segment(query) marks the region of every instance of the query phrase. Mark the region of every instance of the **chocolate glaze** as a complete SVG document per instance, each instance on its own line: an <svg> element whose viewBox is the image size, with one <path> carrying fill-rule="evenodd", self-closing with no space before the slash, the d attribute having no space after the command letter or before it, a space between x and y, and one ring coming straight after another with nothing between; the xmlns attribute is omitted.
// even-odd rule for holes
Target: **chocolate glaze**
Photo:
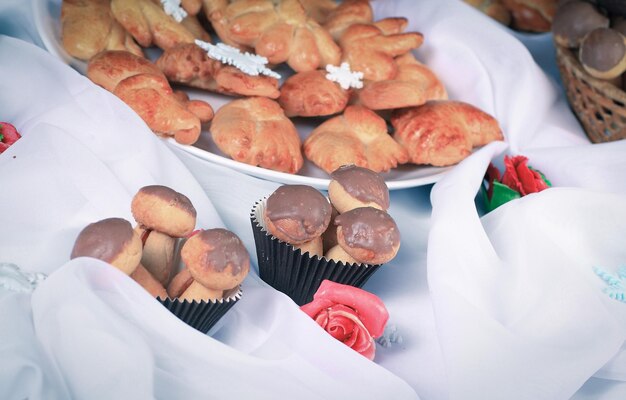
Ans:
<svg viewBox="0 0 626 400"><path fill-rule="evenodd" d="M265 210L267 216L272 222L284 219L292 219L299 222L303 230L309 234L314 233L319 230L324 230L329 224L332 211L331 205L325 197L318 191L310 186L302 185L283 185L276 190L267 200Z"/></svg>
<svg viewBox="0 0 626 400"><path fill-rule="evenodd" d="M332 179L338 182L344 189L348 193L361 202L372 202L377 204L385 210L389 208L389 193L388 188L383 178L377 173L369 169L353 165L345 165L331 173Z"/></svg>
<svg viewBox="0 0 626 400"><path fill-rule="evenodd" d="M222 272L230 263L232 270L232 275L237 275L241 273L243 267L249 263L249 255L245 247L237 235L225 229L217 228L199 232L197 235L203 242L214 249L206 253L203 262L204 266L218 272Z"/></svg>
<svg viewBox="0 0 626 400"><path fill-rule="evenodd" d="M593 31L586 36L581 47L580 56L583 64L598 71L604 72L610 70L620 63L626 54L626 48L623 37L620 33L612 29L606 28L600 28Z"/></svg>
<svg viewBox="0 0 626 400"><path fill-rule="evenodd" d="M360 207L339 215L335 219L335 224L342 228L342 235L346 244L352 248L362 248L373 251L378 254L390 252L395 246L399 245L400 239L400 234L397 226L395 222L386 212L370 207Z"/></svg>
<svg viewBox="0 0 626 400"><path fill-rule="evenodd" d="M598 27L609 27L609 22L608 18L598 12L592 4L581 1L571 1L559 7L552 21L552 31L556 38L566 42L568 47L578 47L585 34Z"/></svg>
<svg viewBox="0 0 626 400"><path fill-rule="evenodd" d="M72 259L83 256L93 257L108 262L113 261L124 249L133 237L134 232L131 223L121 218L109 218L88 225L79 233L69 259Z"/></svg>
<svg viewBox="0 0 626 400"><path fill-rule="evenodd" d="M177 207L190 214L195 218L196 216L196 211L188 197L168 187L160 185L152 185L141 188L139 192L148 195L155 196L167 202L172 206Z"/></svg>

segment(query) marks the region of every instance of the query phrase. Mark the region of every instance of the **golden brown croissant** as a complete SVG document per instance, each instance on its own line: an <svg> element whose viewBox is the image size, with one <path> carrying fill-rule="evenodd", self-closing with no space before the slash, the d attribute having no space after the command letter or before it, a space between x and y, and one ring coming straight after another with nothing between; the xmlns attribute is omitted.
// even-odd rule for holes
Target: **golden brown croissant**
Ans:
<svg viewBox="0 0 626 400"><path fill-rule="evenodd" d="M323 116L335 114L343 111L347 104L350 96L350 91L342 89L340 85L325 78L327 72L323 70L316 70L314 71L300 72L293 75L287 79L281 87L278 101L288 117L299 116L311 117L312 116Z"/></svg>
<svg viewBox="0 0 626 400"><path fill-rule="evenodd" d="M329 64L337 65L340 59L341 51L328 32L314 20L307 16L306 12L298 0L285 0L278 2L270 0L204 0L205 12L217 34L224 42L246 50L254 49L254 53L266 57L272 65L286 62L295 71L310 71Z"/></svg>
<svg viewBox="0 0 626 400"><path fill-rule="evenodd" d="M393 58L407 53L411 50L419 47L423 42L423 34L415 32L403 33L407 23L406 18L389 18L370 24L353 24L346 29L339 41L343 53L341 62L348 62L352 70L362 72L364 79L377 81L393 79L397 75L398 66Z"/></svg>
<svg viewBox="0 0 626 400"><path fill-rule="evenodd" d="M495 140L503 140L502 132L496 119L479 109L469 104L460 101L431 101L421 106L398 110L392 115L391 122L395 130L394 137L408 152L411 162L417 164L430 164L436 166L446 166L456 164L468 156L474 146L480 146Z"/></svg>
<svg viewBox="0 0 626 400"><path fill-rule="evenodd" d="M305 156L319 167L328 173L333 172L342 165L353 164L379 172L385 171L407 162L409 158L407 151L389 136L385 120L372 111L362 106L348 106L342 115L331 118L316 128L306 140L304 144L304 150Z"/></svg>
<svg viewBox="0 0 626 400"><path fill-rule="evenodd" d="M181 0L181 5L184 10L190 15L193 16L197 15L200 11L202 6L202 0Z"/></svg>
<svg viewBox="0 0 626 400"><path fill-rule="evenodd" d="M163 73L154 65L144 59L124 51L106 51L98 54L89 61L87 69L87 76L95 83L112 92L133 109L155 133L165 136L172 136L181 144L192 144L198 139L201 129L201 122L207 122L213 117L213 111L209 104L198 100L189 101L184 93L174 93Z"/></svg>
<svg viewBox="0 0 626 400"><path fill-rule="evenodd" d="M195 38L193 34L181 24L177 23L173 18L166 14L162 7L151 0L111 0L111 10L114 16L117 20L135 39L142 47L148 47L154 44L162 49L167 49L178 43L193 43Z"/></svg>
<svg viewBox="0 0 626 400"><path fill-rule="evenodd" d="M362 89L358 90L353 101L374 110L394 109L420 105L430 100L447 100L447 93L443 84L429 68L417 61L411 53L398 57L395 61L398 68L394 79L379 81L366 81Z"/></svg>
<svg viewBox="0 0 626 400"><path fill-rule="evenodd" d="M294 125L285 115L279 104L269 98L261 97L252 97L235 100L221 107L216 113L211 125L211 133L214 141L221 151L237 161L274 170L291 173L296 173L302 166L303 162L300 139Z"/></svg>
<svg viewBox="0 0 626 400"><path fill-rule="evenodd" d="M229 95L258 96L277 98L280 93L278 89L278 80L264 75L252 76L244 73L235 67L224 64L219 61L211 59L204 50L194 44L179 44L165 51L156 62L157 67L161 70L170 81Z"/></svg>
<svg viewBox="0 0 626 400"><path fill-rule="evenodd" d="M142 49L135 42L132 37L114 18L110 9L110 0L63 0L61 8L61 33L63 46L70 55L82 60L87 60L102 50L126 50L143 57Z"/></svg>

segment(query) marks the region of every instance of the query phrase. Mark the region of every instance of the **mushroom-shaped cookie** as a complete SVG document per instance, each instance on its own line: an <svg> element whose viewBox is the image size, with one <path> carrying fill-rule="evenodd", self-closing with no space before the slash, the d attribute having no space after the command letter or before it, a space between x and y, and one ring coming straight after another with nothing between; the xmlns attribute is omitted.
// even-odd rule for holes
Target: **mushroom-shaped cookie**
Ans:
<svg viewBox="0 0 626 400"><path fill-rule="evenodd" d="M400 235L397 225L391 216L384 211L371 207L362 207L348 211L337 216L334 221L337 226L337 233L338 245L330 249L325 256L326 258L347 263L384 264L395 257L400 247Z"/></svg>
<svg viewBox="0 0 626 400"><path fill-rule="evenodd" d="M130 223L124 219L120 218L109 218L87 225L79 234L75 241L70 257L72 259L79 257L93 257L104 261L116 267L128 275L132 274L139 264L142 256L142 249L140 237L133 229Z"/></svg>
<svg viewBox="0 0 626 400"><path fill-rule="evenodd" d="M232 289L238 286L248 274L250 267L249 254L240 239L233 233L225 229L218 228L199 231L186 241L181 251L181 258L193 279L193 281L181 295L178 300L200 301L219 299L223 297L224 291Z"/></svg>
<svg viewBox="0 0 626 400"><path fill-rule="evenodd" d="M570 1L559 7L552 21L552 31L557 44L570 48L578 48L585 35L596 28L609 26L609 19L597 11L593 5L587 2L581 1Z"/></svg>
<svg viewBox="0 0 626 400"><path fill-rule="evenodd" d="M332 115L343 111L347 105L350 95L350 91L344 89L338 84L326 78L326 72L323 70L315 70L297 73L289 77L281 87L278 101L288 117L299 116L307 117Z"/></svg>
<svg viewBox="0 0 626 400"><path fill-rule="evenodd" d="M169 282L173 268L175 243L176 239L187 236L194 230L196 222L196 211L191 202L187 197L166 186L156 185L142 187L133 198L131 205L131 212L139 225L134 229L139 233L143 243L143 249L142 264L158 281L165 285Z"/></svg>
<svg viewBox="0 0 626 400"><path fill-rule="evenodd" d="M609 28L599 28L592 31L584 37L579 52L579 58L583 66L588 73L596 78L609 80L619 77L626 69L626 37L614 30Z"/></svg>
<svg viewBox="0 0 626 400"><path fill-rule="evenodd" d="M282 185L266 201L263 218L268 232L279 239L301 249L302 254L308 251L311 255L321 255L322 240L321 236L329 226L332 210L330 203L320 192L310 186L302 185Z"/></svg>
<svg viewBox="0 0 626 400"><path fill-rule="evenodd" d="M364 207L372 207L386 211L389 207L389 190L384 180L380 174L368 169L353 165L343 166L331 173L331 180L328 191L330 200L339 213L343 213L355 208Z"/></svg>

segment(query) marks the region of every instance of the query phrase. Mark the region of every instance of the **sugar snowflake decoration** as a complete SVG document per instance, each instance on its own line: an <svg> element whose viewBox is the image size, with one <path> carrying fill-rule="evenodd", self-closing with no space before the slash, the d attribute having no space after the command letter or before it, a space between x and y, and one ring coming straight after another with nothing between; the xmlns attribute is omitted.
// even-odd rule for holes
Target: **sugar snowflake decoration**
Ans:
<svg viewBox="0 0 626 400"><path fill-rule="evenodd" d="M282 78L279 74L266 67L268 59L264 57L246 52L244 54L238 49L223 43L218 43L215 45L196 39L195 43L200 47L207 52L208 56L225 64L232 65L248 75L257 76L261 74L278 79Z"/></svg>
<svg viewBox="0 0 626 400"><path fill-rule="evenodd" d="M351 71L349 63L343 62L339 67L328 64L326 67L326 71L328 72L325 77L329 80L336 82L345 90L346 90L352 87L353 88L359 89L363 87L363 73L356 71Z"/></svg>
<svg viewBox="0 0 626 400"><path fill-rule="evenodd" d="M9 263L0 262L0 288L10 290L15 292L28 293L32 292L47 276L43 273L22 271L17 265Z"/></svg>
<svg viewBox="0 0 626 400"><path fill-rule="evenodd" d="M181 0L160 0L163 7L165 13L175 19L179 23L188 16L187 12L181 7Z"/></svg>
<svg viewBox="0 0 626 400"><path fill-rule="evenodd" d="M396 326L397 325L392 325L394 324L386 326L383 335L376 340L377 343L383 347L390 347L394 344L403 344L403 339L401 335L400 335Z"/></svg>
<svg viewBox="0 0 626 400"><path fill-rule="evenodd" d="M613 299L626 303L626 289L625 285L626 279L626 266L622 266L618 268L617 277L616 277L605 271L595 266L593 269L596 275L604 281L608 286L602 291L610 296Z"/></svg>

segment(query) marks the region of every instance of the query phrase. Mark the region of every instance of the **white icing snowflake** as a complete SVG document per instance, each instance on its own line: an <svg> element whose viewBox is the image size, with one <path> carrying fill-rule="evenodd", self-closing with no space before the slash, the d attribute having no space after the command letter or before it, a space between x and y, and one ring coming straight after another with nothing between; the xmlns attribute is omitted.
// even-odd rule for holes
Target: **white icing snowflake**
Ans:
<svg viewBox="0 0 626 400"><path fill-rule="evenodd" d="M346 90L352 87L353 88L359 89L363 87L363 81L362 83L363 73L356 71L351 71L349 63L343 62L339 67L328 64L326 67L326 71L328 72L325 77L329 80L336 82L345 90Z"/></svg>
<svg viewBox="0 0 626 400"><path fill-rule="evenodd" d="M387 326L384 331L383 335L376 340L377 343L383 347L390 347L394 344L402 345L403 339L401 335L400 335L398 331L397 326L392 324Z"/></svg>
<svg viewBox="0 0 626 400"><path fill-rule="evenodd" d="M22 271L19 267L14 264L8 263L0 262L0 289L7 289L15 292L30 293L47 277L44 273Z"/></svg>
<svg viewBox="0 0 626 400"><path fill-rule="evenodd" d="M199 40L195 40L196 44L208 53L208 56L225 64L232 65L248 75L255 76L261 74L278 79L282 78L279 74L266 67L268 59L264 57L246 52L244 54L238 49L223 43L218 43L215 45Z"/></svg>
<svg viewBox="0 0 626 400"><path fill-rule="evenodd" d="M160 0L161 3L166 14L172 17L179 23L188 16L187 12L181 7L181 0Z"/></svg>

